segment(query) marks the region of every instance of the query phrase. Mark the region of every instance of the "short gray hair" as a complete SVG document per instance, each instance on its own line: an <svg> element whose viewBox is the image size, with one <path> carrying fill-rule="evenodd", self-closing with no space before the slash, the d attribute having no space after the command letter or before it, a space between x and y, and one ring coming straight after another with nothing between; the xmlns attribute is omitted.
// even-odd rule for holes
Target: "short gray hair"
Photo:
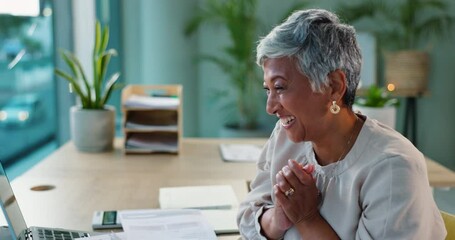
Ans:
<svg viewBox="0 0 455 240"><path fill-rule="evenodd" d="M322 92L324 86L328 86L329 82L328 78L328 74L336 69L340 69L345 73L346 77L347 90L343 98L345 104L351 107L354 101L356 89L360 79L361 62L362 60L360 49L357 43L355 29L351 26L341 23L338 17L334 14L328 11L320 9L310 9L295 12L287 18L287 20L273 29L268 35L261 39L257 47L257 52L256 61L258 65L263 66L265 60L269 58L291 57L297 59L297 67L302 73L308 77L313 91L316 92Z"/></svg>

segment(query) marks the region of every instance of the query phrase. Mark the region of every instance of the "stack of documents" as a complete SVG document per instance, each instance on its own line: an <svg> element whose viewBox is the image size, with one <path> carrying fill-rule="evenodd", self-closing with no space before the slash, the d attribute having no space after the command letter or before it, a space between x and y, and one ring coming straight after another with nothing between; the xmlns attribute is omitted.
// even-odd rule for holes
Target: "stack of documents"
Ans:
<svg viewBox="0 0 455 240"><path fill-rule="evenodd" d="M217 238L213 229L206 218L198 210L186 209L170 210L150 209L148 210L133 210L121 211L119 212L124 232L120 233L112 233L86 238L82 238L79 240L146 240L150 239L171 240L197 240L201 239L212 240L216 240Z"/></svg>
<svg viewBox="0 0 455 240"><path fill-rule="evenodd" d="M81 240L135 240L139 239L144 240L152 239L169 240L194 240L198 239L211 240L217 240L216 234L229 233L238 233L238 227L236 221L236 216L238 209L238 201L231 185L210 185L206 186L198 186L176 187L161 188L159 198L161 209L127 210L118 211L120 221L124 232L118 233L111 233L80 239Z"/></svg>
<svg viewBox="0 0 455 240"><path fill-rule="evenodd" d="M175 97L155 97L149 96L135 95L131 95L124 103L124 107L131 108L137 108L158 109L177 109L179 105L179 98Z"/></svg>
<svg viewBox="0 0 455 240"><path fill-rule="evenodd" d="M194 186L176 187L160 188L159 193L159 204L162 209L179 209L183 208L204 209L231 209L238 206L238 202L232 186L228 185L209 185L207 186Z"/></svg>
<svg viewBox="0 0 455 240"><path fill-rule="evenodd" d="M129 150L137 152L178 152L178 146L176 136L172 136L171 134L164 135L164 134L157 136L151 136L147 134L141 133L131 133L127 139L126 138L125 147Z"/></svg>
<svg viewBox="0 0 455 240"><path fill-rule="evenodd" d="M238 228L236 218L238 210L238 201L234 191L231 185L209 185L205 186L196 186L176 187L160 188L159 195L159 201L161 209L199 209L201 213L205 216L212 227L217 234L226 233L238 233Z"/></svg>

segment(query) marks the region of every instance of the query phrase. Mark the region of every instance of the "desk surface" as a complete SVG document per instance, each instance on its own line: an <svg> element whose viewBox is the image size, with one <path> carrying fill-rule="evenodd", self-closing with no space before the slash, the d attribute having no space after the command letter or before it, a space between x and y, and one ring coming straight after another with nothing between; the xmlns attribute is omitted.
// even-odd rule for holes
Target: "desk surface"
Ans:
<svg viewBox="0 0 455 240"><path fill-rule="evenodd" d="M159 187L190 185L232 184L239 200L243 199L248 191L246 181L253 179L256 173L256 163L245 163L225 162L221 160L219 153L219 144L227 141L219 139L183 139L180 155L163 154L139 155L123 154L123 139L116 139L114 151L103 153L86 153L78 152L72 143L67 143L24 174L13 181L12 185L28 226L34 226L55 227L91 231L91 220L93 212L98 210L146 209L159 207L158 195ZM264 144L265 139L238 139L229 142ZM30 189L37 186L54 186L53 190L43 191L34 191ZM239 237L222 235L219 239L236 239Z"/></svg>
<svg viewBox="0 0 455 240"><path fill-rule="evenodd" d="M114 151L94 154L78 152L70 142L66 144L24 174L13 181L13 187L27 223L34 226L46 226L91 231L90 223L93 212L97 210L124 209L158 208L158 192L160 187L189 185L232 184L239 200L243 199L247 191L246 181L253 179L256 173L256 163L245 163L223 162L219 154L219 144L227 142L264 144L265 139L236 139L238 140L183 138L182 143L182 149L179 155L158 154L150 155L124 155L122 139L116 139ZM437 187L444 187L455 186L455 173L428 158L427 160L428 173L430 185ZM53 186L53 189L45 191L34 191L30 189L37 186ZM223 236L219 239L237 239L237 236Z"/></svg>

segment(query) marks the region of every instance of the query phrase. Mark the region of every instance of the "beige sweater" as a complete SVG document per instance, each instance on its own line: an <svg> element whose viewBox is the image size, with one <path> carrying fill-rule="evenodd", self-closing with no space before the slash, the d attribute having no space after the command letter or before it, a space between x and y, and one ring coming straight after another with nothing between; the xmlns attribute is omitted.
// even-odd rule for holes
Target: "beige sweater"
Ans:
<svg viewBox="0 0 455 240"><path fill-rule="evenodd" d="M272 187L275 183L275 175L286 164L288 159L294 159L304 164L311 163L315 165L316 184L323 197L320 213L337 233L341 239L444 239L446 232L443 221L433 198L427 175L425 160L423 154L416 149L409 141L397 132L380 123L375 120L367 119L353 147L344 159L337 164L332 164L325 166L320 166L315 159L311 142L293 143L288 139L284 130L277 124L259 159L257 175L251 185L252 190L240 205L238 216L239 229L244 239L265 239L260 233L260 226L257 220L265 208L273 207L274 201ZM299 232L292 226L284 235L284 239L300 239Z"/></svg>

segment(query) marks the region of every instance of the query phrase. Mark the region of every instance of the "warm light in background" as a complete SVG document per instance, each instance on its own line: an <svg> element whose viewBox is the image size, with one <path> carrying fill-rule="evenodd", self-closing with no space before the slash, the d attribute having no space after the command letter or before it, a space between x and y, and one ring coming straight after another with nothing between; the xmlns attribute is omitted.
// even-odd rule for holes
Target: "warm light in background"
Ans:
<svg viewBox="0 0 455 240"><path fill-rule="evenodd" d="M18 114L18 119L21 121L26 121L29 117L29 112L27 111L20 111Z"/></svg>
<svg viewBox="0 0 455 240"><path fill-rule="evenodd" d="M391 92L395 90L395 85L391 83L390 82L387 86L387 90Z"/></svg>
<svg viewBox="0 0 455 240"><path fill-rule="evenodd" d="M0 121L5 121L8 117L8 115L6 111L0 111Z"/></svg>
<svg viewBox="0 0 455 240"><path fill-rule="evenodd" d="M46 7L44 8L43 9L43 16L48 17L52 15L52 9L50 7Z"/></svg>

